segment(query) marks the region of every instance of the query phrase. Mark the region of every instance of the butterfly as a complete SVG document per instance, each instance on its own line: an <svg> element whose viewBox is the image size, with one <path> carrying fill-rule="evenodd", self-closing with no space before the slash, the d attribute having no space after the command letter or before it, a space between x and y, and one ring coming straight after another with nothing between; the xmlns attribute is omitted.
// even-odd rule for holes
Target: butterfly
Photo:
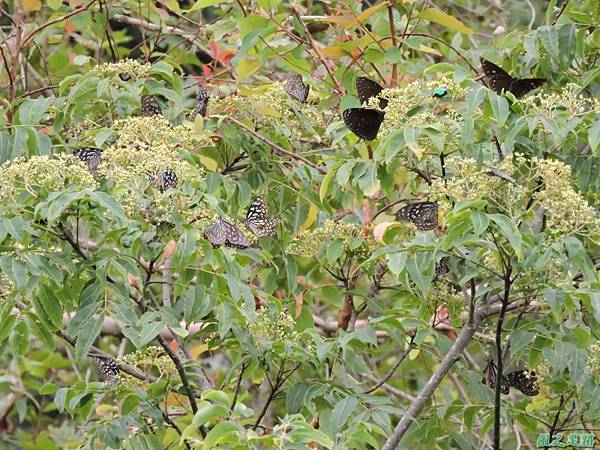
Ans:
<svg viewBox="0 0 600 450"><path fill-rule="evenodd" d="M203 117L207 116L206 115L208 103L210 97L206 90L203 86L199 86L198 92L196 94L196 105L192 113L192 118L199 114Z"/></svg>
<svg viewBox="0 0 600 450"><path fill-rule="evenodd" d="M540 78L518 79L514 78L501 68L498 66L480 57L480 60L486 79L490 84L491 89L500 95L504 91L509 91L516 97L520 97L526 94L530 91L537 88L547 81L544 79Z"/></svg>
<svg viewBox="0 0 600 450"><path fill-rule="evenodd" d="M375 109L361 108L351 108L343 111L343 119L348 129L361 139L371 141L376 138L380 127L384 118L384 112Z"/></svg>
<svg viewBox="0 0 600 450"><path fill-rule="evenodd" d="M273 234L275 228L280 221L277 219L268 217L268 211L266 199L262 196L255 198L248 209L244 224L252 233L258 237L265 237Z"/></svg>
<svg viewBox="0 0 600 450"><path fill-rule="evenodd" d="M224 244L229 247L243 249L250 246L250 242L239 228L228 222L220 218L215 223L206 228L204 232L204 237L212 244L213 248L218 248Z"/></svg>
<svg viewBox="0 0 600 450"><path fill-rule="evenodd" d="M487 169L486 174L488 175L495 176L501 178L510 183L514 185L518 185L517 184L516 180L505 172L495 167L487 165L485 165L486 169Z"/></svg>
<svg viewBox="0 0 600 450"><path fill-rule="evenodd" d="M177 175L173 170L169 169L165 169L164 171L157 174L156 172L149 174L150 183L153 187L157 188L161 192L163 192L170 188L174 188L177 187L178 181Z"/></svg>
<svg viewBox="0 0 600 450"><path fill-rule="evenodd" d="M95 361L100 373L102 378L107 384L112 386L116 385L116 378L119 373L119 364L115 359L111 358L106 358L96 357Z"/></svg>
<svg viewBox="0 0 600 450"><path fill-rule="evenodd" d="M377 109L367 108L352 108L344 110L342 114L344 122L349 130L362 139L370 141L376 138L380 127L384 118L384 112ZM379 84L365 77L356 77L356 87L358 96L361 103L367 102L369 98L378 96L383 89ZM387 99L379 98L379 106L382 110L388 105Z"/></svg>
<svg viewBox="0 0 600 450"><path fill-rule="evenodd" d="M73 151L73 155L80 159L88 168L92 172L96 171L101 161L102 150L98 148L92 147L82 147Z"/></svg>
<svg viewBox="0 0 600 450"><path fill-rule="evenodd" d="M289 96L302 103L306 103L308 97L309 91L309 87L303 81L302 76L298 74L294 74L287 80L284 86L284 90Z"/></svg>
<svg viewBox="0 0 600 450"><path fill-rule="evenodd" d="M358 96L359 100L363 103L367 102L371 97L377 97L384 89L376 82L364 77L357 77L355 82ZM379 109L385 109L388 104L388 100L380 97L379 102Z"/></svg>
<svg viewBox="0 0 600 450"><path fill-rule="evenodd" d="M418 229L425 231L435 229L438 225L438 206L436 202L430 202L426 201L424 202L420 202L407 205L403 207L396 212L396 219L409 221L415 224Z"/></svg>
<svg viewBox="0 0 600 450"><path fill-rule="evenodd" d="M153 98L152 96L146 95L141 95L141 116L148 116L161 115L162 113L161 109L157 102Z"/></svg>
<svg viewBox="0 0 600 450"><path fill-rule="evenodd" d="M442 261L441 261L437 263L436 263L434 275L434 281L444 276L449 273L449 268L447 264Z"/></svg>
<svg viewBox="0 0 600 450"><path fill-rule="evenodd" d="M508 394L510 387L516 388L524 394L530 396L536 396L539 392L539 387L537 383L537 376L534 371L524 370L518 370L502 376L500 391L503 394ZM481 383L493 389L495 389L497 381L497 369L495 363L490 359L484 369L484 377Z"/></svg>
<svg viewBox="0 0 600 450"><path fill-rule="evenodd" d="M432 96L435 98L441 98L447 95L448 93L448 89L444 87L438 87L434 89Z"/></svg>

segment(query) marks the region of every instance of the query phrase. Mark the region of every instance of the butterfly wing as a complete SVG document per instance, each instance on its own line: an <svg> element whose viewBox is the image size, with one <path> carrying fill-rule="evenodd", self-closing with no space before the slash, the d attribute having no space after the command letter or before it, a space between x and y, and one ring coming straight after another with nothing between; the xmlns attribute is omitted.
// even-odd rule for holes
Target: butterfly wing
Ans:
<svg viewBox="0 0 600 450"><path fill-rule="evenodd" d="M243 249L248 247L252 244L250 242L239 228L228 222L223 220L221 220L223 227L225 238L225 245L230 247L235 248Z"/></svg>
<svg viewBox="0 0 600 450"><path fill-rule="evenodd" d="M216 222L205 229L204 234L205 239L209 241L212 244L213 248L218 248L226 242L227 237L225 231L224 221L219 218Z"/></svg>
<svg viewBox="0 0 600 450"><path fill-rule="evenodd" d="M254 234L258 237L265 237L273 234L275 228L280 221L277 219L268 217L268 209L266 200L263 196L259 196L253 201L248 209L245 221L244 222L245 226Z"/></svg>
<svg viewBox="0 0 600 450"><path fill-rule="evenodd" d="M196 95L196 105L192 113L192 118L199 114L203 117L207 116L206 115L209 98L210 98L207 91L203 86L200 86Z"/></svg>
<svg viewBox="0 0 600 450"><path fill-rule="evenodd" d="M516 388L524 394L530 396L536 396L539 392L539 387L537 381L537 376L534 371L524 370L518 370L508 374L504 377L507 385Z"/></svg>
<svg viewBox="0 0 600 450"><path fill-rule="evenodd" d="M409 221L413 223L421 230L425 231L437 228L438 224L438 212L437 203L433 202L420 202L407 205L396 212L396 219Z"/></svg>
<svg viewBox="0 0 600 450"><path fill-rule="evenodd" d="M117 382L117 376L119 373L119 364L115 359L111 358L104 358L96 357L95 361L100 373L101 377L107 385L112 386L116 386Z"/></svg>
<svg viewBox="0 0 600 450"><path fill-rule="evenodd" d="M372 97L376 97L382 92L383 88L379 84L374 81L364 77L356 77L356 86L358 97L361 103L361 104L366 102ZM379 108L384 109L387 105L389 100L381 98L379 101Z"/></svg>
<svg viewBox="0 0 600 450"><path fill-rule="evenodd" d="M343 111L343 119L349 130L362 139L370 141L376 138L380 127L384 118L384 112L375 109L359 108L351 108Z"/></svg>
<svg viewBox="0 0 600 450"><path fill-rule="evenodd" d="M162 113L160 107L156 101L150 96L146 95L141 95L141 116L146 116L161 115Z"/></svg>
<svg viewBox="0 0 600 450"><path fill-rule="evenodd" d="M491 358L484 369L484 377L481 383L493 389L495 389L497 381L497 372L496 365ZM509 393L509 387L504 376L503 375L502 382L500 388L501 393L505 395Z"/></svg>
<svg viewBox="0 0 600 450"><path fill-rule="evenodd" d="M505 71L503 69L487 60L480 58L481 65L486 79L489 83L491 89L500 94L504 91L509 91L513 83L517 81Z"/></svg>
<svg viewBox="0 0 600 450"><path fill-rule="evenodd" d="M174 188L177 187L178 181L177 175L172 169L167 169L159 174L154 173L150 175L150 184L161 192L163 192L170 188Z"/></svg>
<svg viewBox="0 0 600 450"><path fill-rule="evenodd" d="M513 93L514 96L518 98L539 87L544 84L548 80L540 78L531 78L525 79L514 80L509 89L509 91Z"/></svg>
<svg viewBox="0 0 600 450"><path fill-rule="evenodd" d="M287 94L301 103L305 103L307 99L309 92L309 87L303 81L302 77L298 74L293 74L287 81L284 86L284 89Z"/></svg>
<svg viewBox="0 0 600 450"><path fill-rule="evenodd" d="M87 166L90 171L95 171L98 167L101 161L102 150L98 148L92 147L81 147L83 148L76 149L73 153L73 155L80 159Z"/></svg>

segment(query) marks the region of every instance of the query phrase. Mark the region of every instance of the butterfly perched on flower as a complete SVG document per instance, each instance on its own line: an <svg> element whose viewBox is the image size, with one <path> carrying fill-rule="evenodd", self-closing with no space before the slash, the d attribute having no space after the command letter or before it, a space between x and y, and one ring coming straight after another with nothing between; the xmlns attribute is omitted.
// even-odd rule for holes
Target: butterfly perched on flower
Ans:
<svg viewBox="0 0 600 450"><path fill-rule="evenodd" d="M442 261L439 261L435 266L434 277L434 281L444 276L449 273L450 269L446 263Z"/></svg>
<svg viewBox="0 0 600 450"><path fill-rule="evenodd" d="M141 116L148 116L161 115L162 111L160 107L153 97L148 95L141 95Z"/></svg>
<svg viewBox="0 0 600 450"><path fill-rule="evenodd" d="M196 105L192 113L192 118L199 114L203 117L207 116L206 115L208 103L210 97L207 91L203 86L199 86L199 88L196 94Z"/></svg>
<svg viewBox="0 0 600 450"><path fill-rule="evenodd" d="M243 249L249 247L251 243L241 230L232 224L220 218L217 221L205 229L204 234L205 239L209 241L212 244L213 248L218 248L223 244L229 247Z"/></svg>
<svg viewBox="0 0 600 450"><path fill-rule="evenodd" d="M151 185L156 188L161 192L163 192L170 188L177 188L178 180L176 173L172 170L168 168L161 172L154 172L149 175L149 180Z"/></svg>
<svg viewBox="0 0 600 450"><path fill-rule="evenodd" d="M548 80L540 78L519 79L515 78L510 75L500 67L481 57L480 60L485 77L491 87L497 94L501 94L506 91L510 92L516 97L520 97L539 87Z"/></svg>
<svg viewBox="0 0 600 450"><path fill-rule="evenodd" d="M539 387L537 381L537 374L533 371L525 369L514 371L502 376L500 391L503 394L508 394L510 387L516 388L524 394L530 396L536 396L539 392ZM484 369L484 377L481 383L493 389L496 389L497 377L497 369L494 362L491 358Z"/></svg>
<svg viewBox="0 0 600 450"><path fill-rule="evenodd" d="M357 77L355 83L358 97L361 103L362 104L366 102L373 97L378 97L381 92L383 91L383 87L374 81L365 77ZM385 109L388 104L388 100L384 98L379 98L379 109Z"/></svg>
<svg viewBox="0 0 600 450"><path fill-rule="evenodd" d="M95 172L97 169L101 161L102 151L101 149L94 147L82 147L73 151L73 155L80 159L87 167L91 172Z"/></svg>
<svg viewBox="0 0 600 450"><path fill-rule="evenodd" d="M409 221L415 224L418 229L425 231L437 228L438 224L438 206L436 202L424 201L426 202L420 202L407 205L398 210L395 215L397 220L402 220Z"/></svg>
<svg viewBox="0 0 600 450"><path fill-rule="evenodd" d="M279 222L279 219L268 217L268 208L266 199L262 196L258 196L253 201L248 209L244 224L252 233L258 237L265 237L274 233L275 228Z"/></svg>
<svg viewBox="0 0 600 450"><path fill-rule="evenodd" d="M104 381L109 385L114 386L117 380L117 376L119 373L119 364L115 359L111 358L96 357L95 361L98 368L101 376Z"/></svg>
<svg viewBox="0 0 600 450"><path fill-rule="evenodd" d="M301 75L295 74L288 79L284 85L284 90L289 96L302 103L306 103L308 97L309 91L309 86L304 83Z"/></svg>
<svg viewBox="0 0 600 450"><path fill-rule="evenodd" d="M344 110L342 114L343 119L348 129L361 139L370 141L376 138L380 127L384 119L384 112L378 109L362 108L352 108ZM379 96L383 89L379 84L365 77L357 77L356 84L357 94L361 103L367 102L370 98ZM385 98L379 98L379 108L383 109L387 106L388 102Z"/></svg>

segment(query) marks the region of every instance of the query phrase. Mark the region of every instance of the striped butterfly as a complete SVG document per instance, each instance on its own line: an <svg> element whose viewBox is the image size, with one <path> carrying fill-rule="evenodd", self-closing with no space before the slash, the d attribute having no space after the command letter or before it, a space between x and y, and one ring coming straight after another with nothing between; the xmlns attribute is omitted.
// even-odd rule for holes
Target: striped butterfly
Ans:
<svg viewBox="0 0 600 450"><path fill-rule="evenodd" d="M517 389L525 395L534 396L539 393L539 386L537 382L537 377L536 372L524 369L511 372L502 376L500 391L505 395L509 393L509 388L512 387ZM484 369L484 377L481 383L493 389L495 389L497 381L497 369L494 362L491 358Z"/></svg>
<svg viewBox="0 0 600 450"><path fill-rule="evenodd" d="M426 201L424 202L420 202L407 205L400 209L396 213L396 220L402 220L409 221L415 224L418 229L425 231L437 228L438 224L438 206L436 202L430 202Z"/></svg>
<svg viewBox="0 0 600 450"><path fill-rule="evenodd" d="M309 91L309 86L304 83L301 75L297 74L294 74L287 80L284 86L284 90L289 96L302 103L306 103L308 97Z"/></svg>
<svg viewBox="0 0 600 450"><path fill-rule="evenodd" d="M92 147L82 147L73 151L73 155L80 159L87 167L91 172L95 172L97 169L101 161L102 150L98 148Z"/></svg>
<svg viewBox="0 0 600 450"><path fill-rule="evenodd" d="M117 381L117 376L119 373L119 365L117 361L112 358L108 358L96 357L95 361L98 368L101 376L107 385L111 386L115 386Z"/></svg>
<svg viewBox="0 0 600 450"><path fill-rule="evenodd" d="M192 113L192 118L199 114L203 117L206 117L208 102L210 97L204 86L200 86L196 95L196 105Z"/></svg>
<svg viewBox="0 0 600 450"><path fill-rule="evenodd" d="M258 237L265 237L274 233L275 228L280 221L277 219L268 217L268 208L266 199L262 196L257 196L248 209L244 224L252 233Z"/></svg>
<svg viewBox="0 0 600 450"><path fill-rule="evenodd" d="M526 94L530 91L539 87L547 81L546 79L538 78L520 79L514 78L501 68L498 66L483 58L480 58L481 65L486 79L489 83L492 90L501 95L505 91L509 91L516 97L520 97Z"/></svg>
<svg viewBox="0 0 600 450"><path fill-rule="evenodd" d="M212 244L213 248L218 248L223 244L229 247L243 249L249 247L251 243L246 237L241 230L232 224L220 218L215 223L206 228L204 232L204 237Z"/></svg>
<svg viewBox="0 0 600 450"><path fill-rule="evenodd" d="M170 188L177 188L178 180L176 173L172 170L167 168L163 171L159 173L155 172L150 174L149 177L150 184L161 192L163 192Z"/></svg>
<svg viewBox="0 0 600 450"><path fill-rule="evenodd" d="M161 115L162 113L161 109L157 102L156 102L152 96L146 95L141 95L141 116L145 116L145 117L157 115Z"/></svg>

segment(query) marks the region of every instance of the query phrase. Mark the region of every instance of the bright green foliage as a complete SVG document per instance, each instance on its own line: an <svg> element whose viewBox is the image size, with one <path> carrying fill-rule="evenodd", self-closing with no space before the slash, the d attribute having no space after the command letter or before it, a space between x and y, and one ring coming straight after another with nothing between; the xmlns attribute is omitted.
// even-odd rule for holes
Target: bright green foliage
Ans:
<svg viewBox="0 0 600 450"><path fill-rule="evenodd" d="M504 373L525 368L536 371L541 393L529 398L515 391L501 397L501 448L510 450L542 433L585 434L600 428L600 210L600 65L600 8L597 1L537 2L456 1L348 2L240 1L138 2L89 3L86 10L58 2L25 1L7 7L13 18L2 23L0 158L0 448L24 449L230 449L381 448L469 322L470 305L481 314L478 328L402 438L403 449L492 449L495 409L494 391L480 382L488 358L497 359L496 328L503 298L508 302L501 333ZM340 111L361 106L354 87L358 75L381 83L388 106L376 141L360 141L344 124ZM481 56L519 78L542 77L549 81L523 98L493 92L476 79ZM439 204L439 228L425 232L393 216L403 204L427 200ZM238 227L253 245L247 249L213 248L203 233L219 216ZM243 223L253 198L265 195L270 215L281 220L273 236L258 238ZM306 104L289 96L283 86L292 73L300 73L311 88ZM101 147L103 160L93 174L72 152L81 147ZM192 115L199 82L210 94L206 117ZM140 117L141 95L153 96L164 115ZM169 169L177 175L176 186L160 190L152 178ZM95 357L114 358L121 371L100 376ZM21 40L9 33L16 24L24 24ZM379 98L362 106L380 108Z"/></svg>

